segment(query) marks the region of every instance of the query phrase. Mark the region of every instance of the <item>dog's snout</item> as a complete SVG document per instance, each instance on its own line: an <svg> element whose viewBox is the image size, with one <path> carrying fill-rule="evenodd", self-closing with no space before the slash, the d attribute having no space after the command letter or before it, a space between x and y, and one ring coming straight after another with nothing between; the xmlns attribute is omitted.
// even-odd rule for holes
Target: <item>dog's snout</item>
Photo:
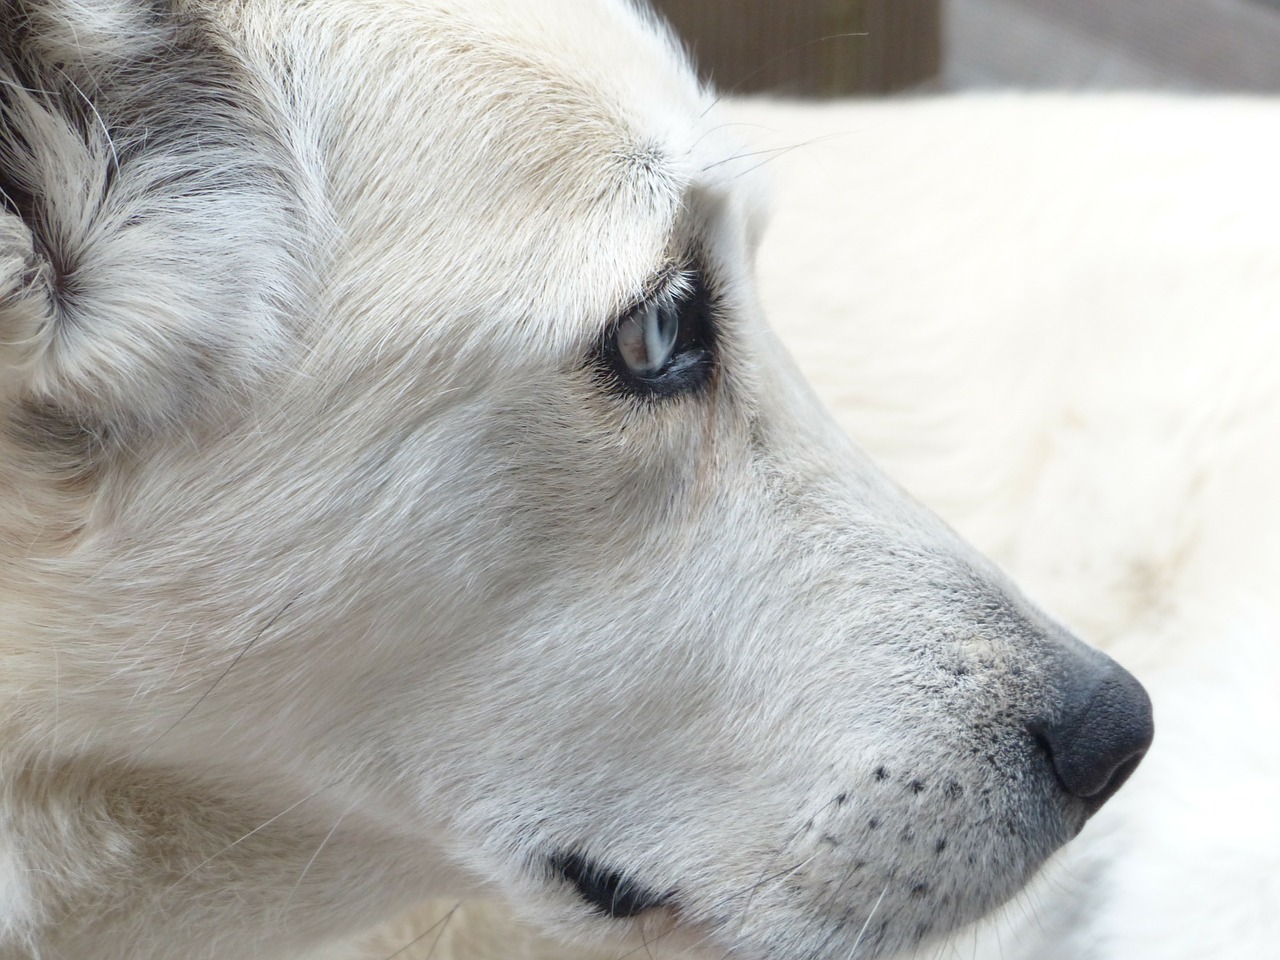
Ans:
<svg viewBox="0 0 1280 960"><path fill-rule="evenodd" d="M1031 733L1046 752L1059 782L1068 794L1088 801L1095 810L1117 791L1134 771L1151 744L1154 732L1151 701L1145 689L1133 676L1109 659L1099 669L1094 682L1080 685L1068 695L1055 721L1031 724Z"/></svg>

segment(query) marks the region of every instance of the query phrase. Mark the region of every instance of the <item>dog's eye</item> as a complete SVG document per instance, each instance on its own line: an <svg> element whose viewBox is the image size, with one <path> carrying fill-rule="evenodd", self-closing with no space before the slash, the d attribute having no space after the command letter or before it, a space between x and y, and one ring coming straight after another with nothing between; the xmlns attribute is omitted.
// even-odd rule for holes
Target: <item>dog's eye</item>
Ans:
<svg viewBox="0 0 1280 960"><path fill-rule="evenodd" d="M713 364L713 331L711 299L699 272L692 271L680 276L663 291L635 307L622 317L604 338L598 359L611 375L608 379L615 388L648 397L665 397L696 390L709 380Z"/></svg>
<svg viewBox="0 0 1280 960"><path fill-rule="evenodd" d="M664 368L672 355L679 330L679 317L673 303L646 303L635 309L620 322L615 333L615 342L619 355L631 372L640 377L652 377Z"/></svg>

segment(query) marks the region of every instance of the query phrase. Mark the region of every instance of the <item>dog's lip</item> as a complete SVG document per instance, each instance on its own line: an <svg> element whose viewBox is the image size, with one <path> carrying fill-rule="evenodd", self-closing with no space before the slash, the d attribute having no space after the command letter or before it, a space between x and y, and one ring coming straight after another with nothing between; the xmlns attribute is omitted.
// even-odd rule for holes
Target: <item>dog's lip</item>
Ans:
<svg viewBox="0 0 1280 960"><path fill-rule="evenodd" d="M548 866L552 875L570 883L580 898L601 914L614 919L630 918L660 908L675 908L674 891L658 892L622 871L604 865L578 852L564 850L552 854L548 859Z"/></svg>

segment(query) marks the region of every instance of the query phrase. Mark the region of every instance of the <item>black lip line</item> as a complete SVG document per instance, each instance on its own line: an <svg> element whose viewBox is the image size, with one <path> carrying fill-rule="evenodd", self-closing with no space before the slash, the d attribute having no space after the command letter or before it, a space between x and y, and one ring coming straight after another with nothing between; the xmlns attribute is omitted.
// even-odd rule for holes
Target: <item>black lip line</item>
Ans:
<svg viewBox="0 0 1280 960"><path fill-rule="evenodd" d="M560 852L548 857L548 864L553 874L571 883L581 898L596 910L611 918L620 919L633 917L648 910L671 903L672 895L658 893L625 876L620 872L607 869L578 853Z"/></svg>

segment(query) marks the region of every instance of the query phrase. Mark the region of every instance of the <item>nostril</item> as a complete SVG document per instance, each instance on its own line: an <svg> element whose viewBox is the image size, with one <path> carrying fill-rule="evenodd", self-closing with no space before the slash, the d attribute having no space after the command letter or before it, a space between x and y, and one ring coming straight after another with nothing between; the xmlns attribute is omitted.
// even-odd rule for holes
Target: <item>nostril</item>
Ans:
<svg viewBox="0 0 1280 960"><path fill-rule="evenodd" d="M1067 704L1061 718L1051 723L1034 723L1027 726L1034 743L1046 753L1061 785L1069 793L1100 806L1117 791L1134 771L1152 742L1153 728L1151 702L1145 690L1130 674L1114 666L1108 676L1075 705Z"/></svg>
<svg viewBox="0 0 1280 960"><path fill-rule="evenodd" d="M1053 752L1049 738L1044 725L1038 721L1029 724L1027 729L1037 750L1051 763L1053 762Z"/></svg>
<svg viewBox="0 0 1280 960"><path fill-rule="evenodd" d="M1093 798L1099 803L1105 802L1125 783L1136 769L1145 755L1146 750L1144 750L1129 757L1116 767L1103 787Z"/></svg>

